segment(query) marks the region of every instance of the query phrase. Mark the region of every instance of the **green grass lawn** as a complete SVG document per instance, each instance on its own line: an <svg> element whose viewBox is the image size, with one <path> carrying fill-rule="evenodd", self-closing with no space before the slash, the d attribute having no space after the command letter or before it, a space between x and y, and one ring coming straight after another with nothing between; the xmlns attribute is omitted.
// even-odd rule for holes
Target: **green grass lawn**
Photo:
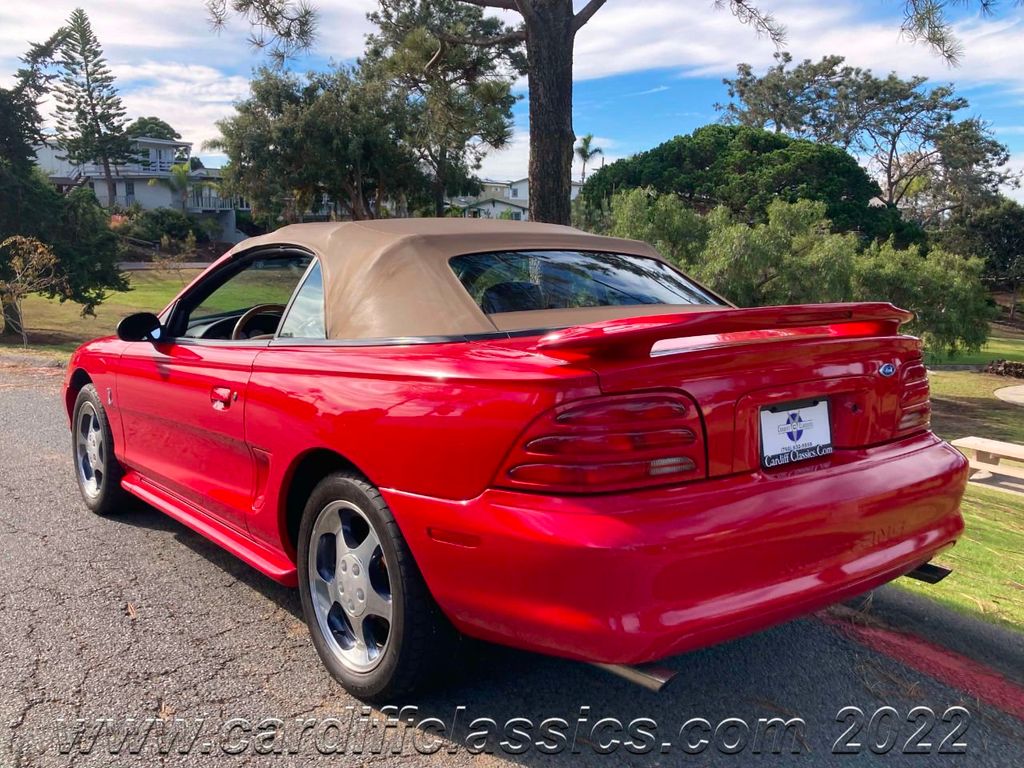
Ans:
<svg viewBox="0 0 1024 768"><path fill-rule="evenodd" d="M141 270L128 272L131 290L112 294L95 309L95 316L83 317L77 305L30 295L24 302L24 320L29 330L29 352L65 358L84 341L114 333L118 321L126 315L140 311L159 312L186 285L199 274L199 269ZM258 303L286 303L301 276L301 270L289 269L248 270L216 292L205 301L196 317ZM5 339L0 343L0 347L19 352L24 350L19 341Z"/></svg>
<svg viewBox="0 0 1024 768"><path fill-rule="evenodd" d="M65 358L84 341L113 333L119 320L126 315L140 311L158 312L186 285L198 274L199 270L182 269L165 271L153 270L127 272L131 287L129 291L110 294L106 300L95 309L95 316L82 317L78 305L51 300L38 296L29 296L24 303L24 321L28 329L29 351L49 354ZM22 351L21 343L4 338L0 345L14 351Z"/></svg>
<svg viewBox="0 0 1024 768"><path fill-rule="evenodd" d="M989 340L979 351L975 352L960 354L953 358L930 355L926 355L926 360L929 364L984 365L995 359L1003 359L1020 362L1024 362L1024 330L1014 328L1004 325L993 325Z"/></svg>
<svg viewBox="0 0 1024 768"><path fill-rule="evenodd" d="M971 484L966 493L962 508L966 526L964 534L955 546L941 555L936 561L953 569L953 573L939 584L931 585L904 578L895 582L899 587L927 597L960 611L1019 630L1024 630L1024 497L996 490L990 490Z"/></svg>
<svg viewBox="0 0 1024 768"><path fill-rule="evenodd" d="M1024 408L998 399L993 394L996 389L1019 384L1024 385L1024 380L967 371L930 371L929 378L931 386L933 411L932 426L936 433L949 440L970 435L985 437L1003 441L1024 444Z"/></svg>
<svg viewBox="0 0 1024 768"><path fill-rule="evenodd" d="M983 619L1024 630L1024 497L969 484L962 507L967 529L957 545L939 558L939 562L954 569L953 574L939 584L929 585L908 579L897 580L897 585ZM1024 444L1024 408L993 397L994 389L1015 384L1015 380L966 371L930 373L933 408L933 430L947 440L971 435Z"/></svg>

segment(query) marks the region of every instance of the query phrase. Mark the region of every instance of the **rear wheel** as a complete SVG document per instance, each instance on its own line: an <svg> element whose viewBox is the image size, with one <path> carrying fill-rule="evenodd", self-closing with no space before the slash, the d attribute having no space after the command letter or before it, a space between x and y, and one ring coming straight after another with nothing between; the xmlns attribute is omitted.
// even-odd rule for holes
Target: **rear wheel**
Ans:
<svg viewBox="0 0 1024 768"><path fill-rule="evenodd" d="M382 701L405 695L436 680L448 668L458 637L432 598L386 503L376 488L356 473L340 472L326 477L314 490L306 506L299 531L298 570L303 611L314 645L327 669L352 694L368 701Z"/></svg>
<svg viewBox="0 0 1024 768"><path fill-rule="evenodd" d="M78 392L72 418L72 446L79 489L87 507L96 514L109 515L122 510L129 499L121 486L122 469L114 453L113 435L100 399L93 384L87 384Z"/></svg>

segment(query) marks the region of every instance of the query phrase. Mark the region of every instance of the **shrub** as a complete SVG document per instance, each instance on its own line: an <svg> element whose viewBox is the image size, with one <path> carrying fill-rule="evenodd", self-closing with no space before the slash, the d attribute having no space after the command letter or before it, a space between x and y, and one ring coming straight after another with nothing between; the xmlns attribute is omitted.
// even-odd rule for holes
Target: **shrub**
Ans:
<svg viewBox="0 0 1024 768"><path fill-rule="evenodd" d="M194 219L179 211L171 208L159 208L144 211L119 229L120 234L137 239L160 243L165 235L172 240L184 241L191 233L200 244L211 240L210 228L201 221Z"/></svg>
<svg viewBox="0 0 1024 768"><path fill-rule="evenodd" d="M636 189L614 195L611 202L611 234L651 242L661 253L713 289L741 306L752 306L839 301L889 301L917 314L908 331L919 334L930 351L951 356L963 350L977 350L986 340L993 311L982 281L983 265L981 259L967 258L936 248L927 253L918 245L899 249L892 240L863 247L858 235L833 233L824 202L803 200L791 204L778 199L767 206L767 221L752 226L721 206L702 218L675 195L659 195L649 190Z"/></svg>

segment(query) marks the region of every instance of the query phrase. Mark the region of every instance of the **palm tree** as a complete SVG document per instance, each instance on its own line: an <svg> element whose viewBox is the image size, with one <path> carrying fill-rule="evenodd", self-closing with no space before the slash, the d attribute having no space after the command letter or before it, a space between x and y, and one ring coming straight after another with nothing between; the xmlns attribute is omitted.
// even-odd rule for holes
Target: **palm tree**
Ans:
<svg viewBox="0 0 1024 768"><path fill-rule="evenodd" d="M163 185L169 188L176 203L184 214L187 210L188 196L190 181L190 165L186 162L173 164L170 169L170 176L162 178L151 178L148 183L150 186Z"/></svg>
<svg viewBox="0 0 1024 768"><path fill-rule="evenodd" d="M148 183L151 186L163 185L169 188L177 205L184 214L188 212L189 193L194 189L200 190L205 189L216 189L217 185L213 182L193 178L192 174L194 170L189 160L171 165L169 176L161 178L151 178Z"/></svg>
<svg viewBox="0 0 1024 768"><path fill-rule="evenodd" d="M598 155L603 155L603 149L592 145L594 138L593 133L589 133L581 137L580 142L575 148L575 154L580 158L582 162L581 183L586 181L586 167L588 162Z"/></svg>

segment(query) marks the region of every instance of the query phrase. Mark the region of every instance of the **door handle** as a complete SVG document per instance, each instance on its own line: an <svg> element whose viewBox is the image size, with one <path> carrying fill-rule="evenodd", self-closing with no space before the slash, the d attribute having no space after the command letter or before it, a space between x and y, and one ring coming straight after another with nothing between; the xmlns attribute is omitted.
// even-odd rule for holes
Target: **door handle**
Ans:
<svg viewBox="0 0 1024 768"><path fill-rule="evenodd" d="M210 397L211 403L214 409L219 410L226 410L237 396L229 387L215 386L211 388Z"/></svg>

